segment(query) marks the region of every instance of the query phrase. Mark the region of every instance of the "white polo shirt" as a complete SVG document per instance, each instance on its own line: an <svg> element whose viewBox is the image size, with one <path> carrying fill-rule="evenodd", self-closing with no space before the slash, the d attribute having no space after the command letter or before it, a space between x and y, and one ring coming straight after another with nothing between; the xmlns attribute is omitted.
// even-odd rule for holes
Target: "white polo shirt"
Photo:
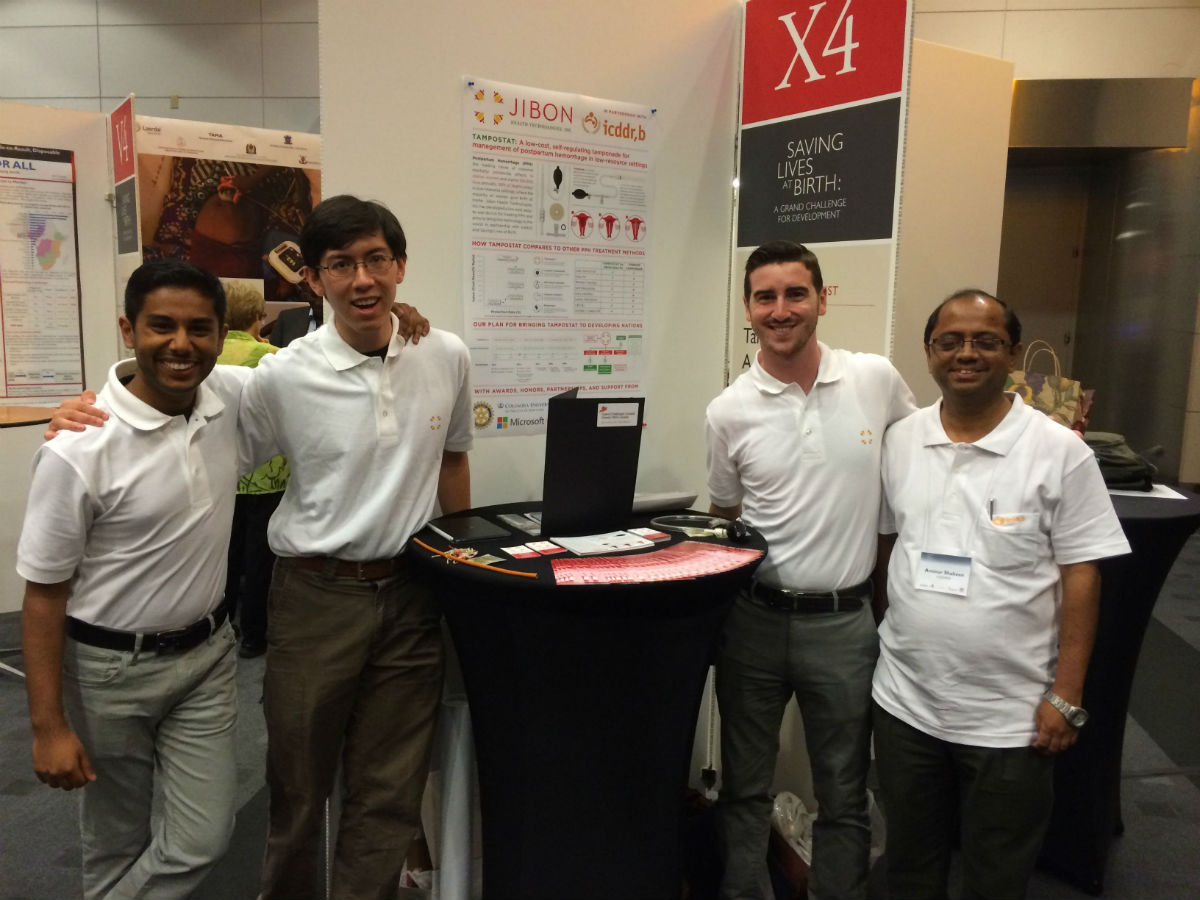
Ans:
<svg viewBox="0 0 1200 900"><path fill-rule="evenodd" d="M118 369L129 374L136 364L131 360L113 366L95 404L111 414L105 427L62 433L39 448L34 458L31 491L18 548L17 572L28 581L50 584L74 578L66 613L91 624L128 631L159 631L190 625L212 612L222 600L239 462L235 448L239 398L248 368L217 366L199 388L191 416L167 416L135 397L120 382Z"/></svg>
<svg viewBox="0 0 1200 900"><path fill-rule="evenodd" d="M892 427L885 440L883 470L885 502L881 531L899 533L888 573L889 608L880 630L881 653L873 681L873 698L888 712L924 732L950 742L989 747L1026 747L1036 736L1035 713L1042 694L1053 683L1056 667L1061 588L1059 567L1130 552L1092 452L1077 435L1012 396L1012 408L992 432L974 443L952 443L940 424L940 400ZM965 597L916 588L914 583L922 552L971 557L970 574Z"/></svg>
<svg viewBox="0 0 1200 900"><path fill-rule="evenodd" d="M260 361L244 391L240 416L241 427L261 460L282 452L288 458L291 474L285 494L267 530L271 547L278 556L329 556L360 561L394 557L433 514L443 450L466 451L473 445L473 427L469 353L462 341L451 333L434 329L415 346L397 337L395 316L386 359L362 355L347 344L332 325L308 334Z"/></svg>
<svg viewBox="0 0 1200 900"><path fill-rule="evenodd" d="M763 533L769 549L756 577L772 587L820 591L848 588L867 579L874 567L880 497L879 471L884 430L916 408L911 391L886 357L820 346L821 356L816 381L807 396L796 383L782 383L766 372L757 361L709 404L706 414L708 489L711 502L719 506L743 506L743 519Z"/></svg>

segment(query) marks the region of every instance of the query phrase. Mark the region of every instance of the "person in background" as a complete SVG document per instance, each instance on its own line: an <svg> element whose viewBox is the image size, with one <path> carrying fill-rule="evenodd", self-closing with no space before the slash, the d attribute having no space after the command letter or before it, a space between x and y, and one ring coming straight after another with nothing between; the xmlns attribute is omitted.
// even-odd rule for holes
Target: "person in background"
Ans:
<svg viewBox="0 0 1200 900"><path fill-rule="evenodd" d="M1075 434L1005 391L1006 379L1022 349L1019 319L1007 305L980 289L966 289L949 296L928 318L924 339L928 369L941 390L941 399L891 427L884 438L882 532L879 575L886 577L879 659L873 682L875 748L887 829L887 893L892 899L945 897L954 824L958 821L963 857L963 897L1023 897L1052 809L1054 757L1074 744L1087 719L1082 694L1098 616L1100 583L1096 560L1130 552L1092 451Z"/></svg>
<svg viewBox="0 0 1200 900"><path fill-rule="evenodd" d="M831 348L817 341L817 326L827 304L818 258L803 245L778 240L757 248L746 261L744 310L759 343L753 366L710 403L705 416L711 513L731 519L741 515L765 536L769 549L751 587L738 595L724 628L716 669L723 766L718 812L725 846L724 898L771 897L766 865L772 786L784 707L794 694L801 710L819 815L814 826L810 897L865 898L870 844L866 779L869 763L871 677L879 647L871 603L880 497L879 468L884 429L916 408L911 391L885 357Z"/></svg>
<svg viewBox="0 0 1200 900"><path fill-rule="evenodd" d="M239 657L252 658L265 654L267 645L267 599L275 557L270 548L267 536L268 522L279 505L288 481L288 465L285 457L278 455L239 480L228 557L225 597L228 614L240 630ZM244 282L236 281L226 285L226 323L229 329L218 363L255 368L264 355L277 352L278 348L261 340L259 332L266 315L266 302L260 291Z"/></svg>
<svg viewBox="0 0 1200 900"><path fill-rule="evenodd" d="M297 297L307 301L310 306L290 308L282 311L270 325L269 330L264 336L269 338L273 345L280 348L288 346L292 341L314 331L323 324L323 298L315 293L305 280L297 284Z"/></svg>

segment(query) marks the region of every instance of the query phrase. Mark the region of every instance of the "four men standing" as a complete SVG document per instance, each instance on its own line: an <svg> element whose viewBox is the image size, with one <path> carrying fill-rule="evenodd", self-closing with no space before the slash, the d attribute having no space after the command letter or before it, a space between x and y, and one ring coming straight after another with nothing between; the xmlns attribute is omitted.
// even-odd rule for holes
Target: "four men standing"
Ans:
<svg viewBox="0 0 1200 900"><path fill-rule="evenodd" d="M184 694L221 719L206 735L210 767L232 766L232 645L212 567L186 583L178 603L110 587L164 575L156 561L164 550L199 565L227 535L237 469L283 451L293 475L269 533L279 561L271 594L266 686L272 824L264 867L263 897L312 896L323 805L341 761L345 805L334 863L335 896L390 896L418 817L442 675L438 614L429 589L408 569L401 550L439 502L445 513L469 507L470 388L467 349L453 336L434 330L418 351L399 337L391 308L406 265L404 232L386 207L340 196L315 209L301 238L309 286L334 309L333 322L250 370L205 380L220 347L223 294L186 273L131 287L122 329L139 359L127 386L113 373L99 403L117 418L108 427L48 443L38 452L36 477L71 496L29 511L18 570L28 579L25 623L36 770L53 787L90 786L84 806L87 895L124 896L161 877L167 895L190 891L222 850L232 821L232 796L200 804L211 821L193 830L202 847L166 847L167 834L148 839L149 760L187 705L150 690L148 703L167 705L134 740L145 752L106 755L111 684L187 664ZM936 310L926 331L927 357L944 399L883 433L915 410L911 392L886 358L828 348L815 337L826 299L817 257L800 245L780 241L761 246L747 261L743 300L760 347L750 371L710 404L705 418L712 512L747 519L771 547L753 585L737 598L724 632L717 673L725 772L720 812L727 852L723 897L767 897L764 859L780 720L793 694L800 704L818 803L811 894L818 897L865 897L870 837L865 782L869 759L872 681L893 897L944 893L946 823L956 790L962 792L968 885L1023 889L1048 812L1048 757L1073 743L1098 599L1097 558L1128 551L1087 446L1002 390L1020 337L1015 316L987 294L960 291ZM123 473L112 455L137 440L187 464L172 504L127 484L157 455ZM885 526L901 533L886 598L872 586L882 466ZM129 808L127 833L108 833L108 817ZM206 791L234 781L224 770L205 773ZM878 614L891 602L878 647L872 600ZM68 691L60 688L66 622L67 646ZM168 764L158 774L170 792L175 774ZM227 450L239 437L244 450L236 462Z"/></svg>

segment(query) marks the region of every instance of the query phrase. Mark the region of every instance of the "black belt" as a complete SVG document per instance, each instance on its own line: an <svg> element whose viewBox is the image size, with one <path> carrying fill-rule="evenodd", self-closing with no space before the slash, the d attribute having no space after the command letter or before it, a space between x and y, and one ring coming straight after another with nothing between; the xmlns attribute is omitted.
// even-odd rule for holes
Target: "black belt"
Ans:
<svg viewBox="0 0 1200 900"><path fill-rule="evenodd" d="M846 589L824 592L784 590L771 587L756 581L751 584L750 595L771 609L797 613L822 613L857 610L870 600L873 591L872 582L867 580L859 584Z"/></svg>
<svg viewBox="0 0 1200 900"><path fill-rule="evenodd" d="M226 609L223 602L211 615L186 627L154 633L148 632L142 633L110 629L67 616L66 634L78 642L110 650L168 653L187 651L202 643L222 626L226 618ZM139 636L142 641L138 647Z"/></svg>
<svg viewBox="0 0 1200 900"><path fill-rule="evenodd" d="M360 581L379 581L402 573L407 570L408 562L405 556L399 555L393 558L365 561L354 561L322 556L308 556L286 557L287 562L299 568L319 572L328 577L353 578Z"/></svg>

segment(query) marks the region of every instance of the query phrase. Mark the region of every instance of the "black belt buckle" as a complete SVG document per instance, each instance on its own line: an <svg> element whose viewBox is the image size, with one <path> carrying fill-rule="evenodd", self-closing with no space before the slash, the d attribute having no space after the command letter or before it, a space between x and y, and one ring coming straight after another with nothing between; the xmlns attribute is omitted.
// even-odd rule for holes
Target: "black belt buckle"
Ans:
<svg viewBox="0 0 1200 900"><path fill-rule="evenodd" d="M158 654L176 653L190 649L204 638L198 638L197 625L157 633L154 637L154 649Z"/></svg>
<svg viewBox="0 0 1200 900"><path fill-rule="evenodd" d="M181 628L158 633L154 635L153 649L160 654L175 653L187 649L190 645L185 646L190 628Z"/></svg>

